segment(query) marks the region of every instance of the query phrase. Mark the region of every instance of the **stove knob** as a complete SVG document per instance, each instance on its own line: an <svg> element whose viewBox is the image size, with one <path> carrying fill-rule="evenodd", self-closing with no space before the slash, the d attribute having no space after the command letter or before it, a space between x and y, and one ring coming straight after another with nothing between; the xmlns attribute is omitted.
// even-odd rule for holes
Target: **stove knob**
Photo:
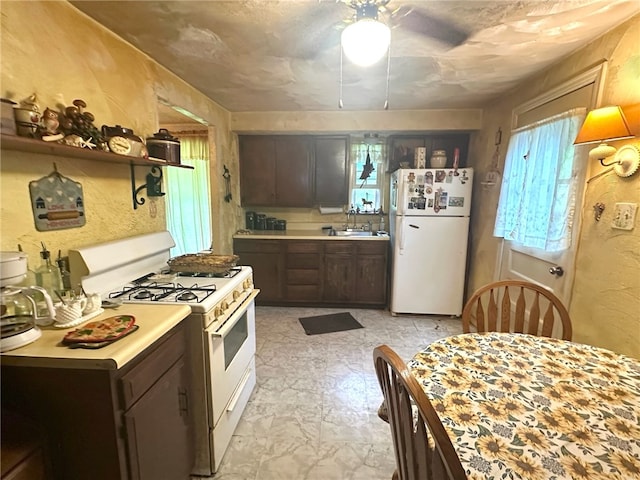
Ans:
<svg viewBox="0 0 640 480"><path fill-rule="evenodd" d="M223 312L227 310L229 306L227 302L226 301L222 301L220 305L220 307Z"/></svg>
<svg viewBox="0 0 640 480"><path fill-rule="evenodd" d="M233 293L233 297L234 301L236 300L240 297L241 293L239 291L235 291L234 289Z"/></svg>
<svg viewBox="0 0 640 480"><path fill-rule="evenodd" d="M219 306L218 308L217 305L214 309L214 317L217 318L221 316L222 315L222 311Z"/></svg>
<svg viewBox="0 0 640 480"><path fill-rule="evenodd" d="M248 279L243 282L243 288L244 290L248 290L250 286L250 282Z"/></svg>

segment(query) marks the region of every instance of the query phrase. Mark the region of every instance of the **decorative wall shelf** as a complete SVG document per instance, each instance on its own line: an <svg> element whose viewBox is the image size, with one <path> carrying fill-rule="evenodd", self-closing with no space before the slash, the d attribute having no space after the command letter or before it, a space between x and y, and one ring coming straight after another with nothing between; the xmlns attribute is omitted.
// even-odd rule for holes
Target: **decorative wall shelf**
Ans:
<svg viewBox="0 0 640 480"><path fill-rule="evenodd" d="M144 158L115 154L111 152L82 148L34 139L12 135L0 135L0 147L4 150L10 150L72 158L88 160L140 166L167 166L190 169L193 169L193 166L169 164L164 160L155 158Z"/></svg>
<svg viewBox="0 0 640 480"><path fill-rule="evenodd" d="M175 167L189 169L194 169L194 166L170 164L164 160L151 157L145 158L122 155L104 151L83 148L12 135L0 135L0 149L5 150L18 151L37 154L52 155L62 157L121 164L130 166L130 172L133 202L134 209L145 203L145 198L139 198L139 194L146 188L147 196L152 197L157 197L165 195L161 192L162 166ZM152 167L146 178L146 182L136 188L135 171L135 166Z"/></svg>

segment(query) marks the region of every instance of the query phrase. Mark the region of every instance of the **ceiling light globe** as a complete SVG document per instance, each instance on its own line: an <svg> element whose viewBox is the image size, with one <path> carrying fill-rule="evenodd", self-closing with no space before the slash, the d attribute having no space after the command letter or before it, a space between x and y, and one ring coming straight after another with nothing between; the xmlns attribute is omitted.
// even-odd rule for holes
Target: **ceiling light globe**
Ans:
<svg viewBox="0 0 640 480"><path fill-rule="evenodd" d="M381 59L388 50L390 42L390 30L388 26L376 20L368 18L364 18L348 26L342 31L341 42L344 52L348 59L357 65L365 67L372 65Z"/></svg>

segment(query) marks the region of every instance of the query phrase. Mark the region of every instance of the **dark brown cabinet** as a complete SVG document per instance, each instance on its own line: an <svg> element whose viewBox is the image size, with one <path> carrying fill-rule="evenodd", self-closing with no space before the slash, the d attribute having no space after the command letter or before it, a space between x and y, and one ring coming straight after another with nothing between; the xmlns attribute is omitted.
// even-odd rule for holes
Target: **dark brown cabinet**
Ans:
<svg viewBox="0 0 640 480"><path fill-rule="evenodd" d="M120 370L98 370L86 369L2 366L3 404L30 416L45 429L49 443L48 448L53 469L53 478L63 480L86 479L87 475L96 480L138 479L143 480L155 480L159 478L189 479L194 460L193 431L188 405L190 388L189 373L185 365L186 336L183 325L178 325Z"/></svg>
<svg viewBox="0 0 640 480"><path fill-rule="evenodd" d="M336 303L343 302L360 305L386 305L388 272L387 265L388 253L387 255L388 243L382 242L336 241L327 243L325 250L325 285L324 298L327 302Z"/></svg>
<svg viewBox="0 0 640 480"><path fill-rule="evenodd" d="M333 241L325 244L325 259L324 286L325 286L323 299L327 302L332 303L339 303L351 301L355 299L355 265L356 241Z"/></svg>
<svg viewBox="0 0 640 480"><path fill-rule="evenodd" d="M365 304L374 304L379 302L382 297L386 300L388 285L388 256L387 251L389 247L387 242L376 243L370 242L362 243L357 244L355 294L356 301Z"/></svg>
<svg viewBox="0 0 640 480"><path fill-rule="evenodd" d="M310 207L313 203L313 160L310 138L305 136L257 136L239 136L239 143L241 199L242 206Z"/></svg>
<svg viewBox="0 0 640 480"><path fill-rule="evenodd" d="M346 204L348 195L348 143L348 136L255 135L240 135L239 140L241 202L243 206L266 206L307 208L317 205L334 206Z"/></svg>
<svg viewBox="0 0 640 480"><path fill-rule="evenodd" d="M390 137L389 142L389 166L388 171L392 172L399 168L402 162L407 162L410 168L414 168L414 160L415 148L420 147L426 147L426 168L429 168L429 160L434 150L445 150L447 158L446 168L453 168L454 148L460 149L459 167L463 167L467 166L467 160L469 141L469 134L463 133L440 133L436 134L414 135L399 135Z"/></svg>
<svg viewBox="0 0 640 480"><path fill-rule="evenodd" d="M281 251L283 246L283 242L279 240L262 240L258 241L250 239L234 239L233 243L234 247L234 253L240 257L239 264L252 266L253 270L253 277L255 288L260 289L260 293L256 299L256 303L261 304L273 304L281 301L283 297L284 273L284 257Z"/></svg>
<svg viewBox="0 0 640 480"><path fill-rule="evenodd" d="M315 147L315 179L314 183L315 187L314 204L325 206L339 206L348 204L348 155L349 141L347 136L340 136L338 137L317 137L314 139Z"/></svg>
<svg viewBox="0 0 640 480"><path fill-rule="evenodd" d="M285 298L290 302L318 302L321 298L321 265L322 245L320 242L306 241L285 241L284 246L286 267Z"/></svg>
<svg viewBox="0 0 640 480"><path fill-rule="evenodd" d="M241 239L235 238L234 243L234 253L240 256L240 264L252 266L254 271L254 284L262 291L255 301L261 305L356 306L384 307L387 305L388 251L389 245L387 241L377 240L279 240ZM263 284L267 289L267 295L263 295Z"/></svg>

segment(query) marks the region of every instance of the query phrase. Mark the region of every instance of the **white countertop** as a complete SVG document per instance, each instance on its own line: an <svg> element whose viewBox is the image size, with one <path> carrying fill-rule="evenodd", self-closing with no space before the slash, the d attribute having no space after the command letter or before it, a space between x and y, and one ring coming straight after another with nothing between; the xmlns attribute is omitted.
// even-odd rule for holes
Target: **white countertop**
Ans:
<svg viewBox="0 0 640 480"><path fill-rule="evenodd" d="M65 329L50 327L39 327L43 335L33 343L1 354L0 361L3 365L87 369L119 369L173 328L192 312L188 305L158 305L124 304L115 309L107 309L89 322L98 321L116 315L134 315L135 324L139 326L138 330L110 345L97 349L69 348L60 342L68 332L82 327L82 325Z"/></svg>
<svg viewBox="0 0 640 480"><path fill-rule="evenodd" d="M250 233L235 233L233 236L234 239L240 239L244 238L253 239L278 239L327 240L331 241L338 240L379 241L389 241L389 236L379 236L375 235L369 236L330 236L328 231L324 232L315 230L284 230L280 231L274 230L266 230L262 231L256 230L251 230Z"/></svg>

